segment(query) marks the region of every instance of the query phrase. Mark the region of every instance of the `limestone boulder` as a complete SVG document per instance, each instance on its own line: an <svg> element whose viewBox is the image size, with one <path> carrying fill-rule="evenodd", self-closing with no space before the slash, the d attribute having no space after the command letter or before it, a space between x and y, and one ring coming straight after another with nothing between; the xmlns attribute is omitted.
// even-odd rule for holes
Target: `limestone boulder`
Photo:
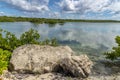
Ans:
<svg viewBox="0 0 120 80"><path fill-rule="evenodd" d="M58 63L57 63L59 60L64 58L65 57L71 56L73 53L73 52L70 47L66 46L53 47L49 46L32 45L31 45L24 45L14 50L11 58L10 63L9 70L11 71L15 71L21 73L37 73L41 74L43 73L52 72L54 68Z"/></svg>
<svg viewBox="0 0 120 80"><path fill-rule="evenodd" d="M12 55L10 60L9 71L12 72L17 72L19 74L24 74L22 75L29 74L33 74L42 75L46 73L59 73L65 76L76 77L83 78L87 78L91 71L91 67L93 63L92 62L86 55L75 56L73 53L74 53L70 47L66 46L60 46L56 47L48 46L32 45L24 45L15 49Z"/></svg>

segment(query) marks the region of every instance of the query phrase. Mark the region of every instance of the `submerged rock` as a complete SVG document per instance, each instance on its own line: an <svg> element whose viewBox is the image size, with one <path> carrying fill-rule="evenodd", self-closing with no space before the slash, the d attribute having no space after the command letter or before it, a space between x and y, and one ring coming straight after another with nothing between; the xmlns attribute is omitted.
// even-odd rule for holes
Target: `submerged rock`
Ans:
<svg viewBox="0 0 120 80"><path fill-rule="evenodd" d="M120 80L120 61L111 61L107 60L103 59L105 60L100 60L94 61L94 64L91 70L91 73L89 77L88 76L88 80Z"/></svg>
<svg viewBox="0 0 120 80"><path fill-rule="evenodd" d="M10 61L9 70L10 72L5 73L5 75L8 74L12 76L14 76L15 80L67 80L65 76L74 77L76 77L80 79L72 78L72 80L80 80L82 78L87 78L91 71L91 67L93 63L92 62L86 55L75 56L73 53L74 53L70 47L66 46L61 46L55 47L49 46L31 45L24 45L20 47L16 49L15 49L13 53ZM47 74L51 74L55 77L50 78ZM17 77L14 75L18 75L18 76L22 75L21 77ZM46 79L42 79L43 76L47 78ZM16 72L16 74L13 74L13 72ZM12 80L10 76L9 75L10 80ZM29 76L27 77L25 79L25 76ZM56 74L52 74L54 73L56 73ZM59 75L59 79L58 77ZM55 78L57 79L54 79Z"/></svg>

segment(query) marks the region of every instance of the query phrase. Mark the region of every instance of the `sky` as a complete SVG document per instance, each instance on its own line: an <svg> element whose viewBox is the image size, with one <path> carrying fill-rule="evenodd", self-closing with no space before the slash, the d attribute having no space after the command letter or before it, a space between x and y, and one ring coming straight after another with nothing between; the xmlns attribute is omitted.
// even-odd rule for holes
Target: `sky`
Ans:
<svg viewBox="0 0 120 80"><path fill-rule="evenodd" d="M16 16L29 17L46 18L53 18L70 19L107 19L120 20L120 0L0 0L0 16Z"/></svg>

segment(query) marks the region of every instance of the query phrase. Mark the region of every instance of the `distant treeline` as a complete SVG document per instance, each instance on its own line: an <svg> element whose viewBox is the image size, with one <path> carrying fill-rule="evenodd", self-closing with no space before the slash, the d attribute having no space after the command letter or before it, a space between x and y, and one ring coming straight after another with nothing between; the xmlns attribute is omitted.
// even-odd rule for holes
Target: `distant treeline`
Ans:
<svg viewBox="0 0 120 80"><path fill-rule="evenodd" d="M120 21L114 20L90 20L76 19L54 19L40 18L35 18L21 17L12 17L4 16L0 16L0 22L26 22L39 23L43 23L54 24L59 23L64 24L66 22L120 22Z"/></svg>

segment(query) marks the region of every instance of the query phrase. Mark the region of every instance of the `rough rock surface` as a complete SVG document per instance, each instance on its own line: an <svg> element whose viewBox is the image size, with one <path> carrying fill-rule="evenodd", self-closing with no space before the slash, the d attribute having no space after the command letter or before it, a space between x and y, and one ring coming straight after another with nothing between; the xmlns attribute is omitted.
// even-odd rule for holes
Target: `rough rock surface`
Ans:
<svg viewBox="0 0 120 80"><path fill-rule="evenodd" d="M37 75L33 74L25 74L13 73L6 71L5 71L1 77L0 80L120 80L120 74L116 75L108 75L110 76L104 75L97 75L91 76L91 75L87 78L79 78L67 77L61 74L57 73L52 73L40 74L42 75L36 74Z"/></svg>
<svg viewBox="0 0 120 80"><path fill-rule="evenodd" d="M55 47L47 46L31 45L26 45L22 46L18 48L15 50L14 51L11 58L10 63L9 69L12 71L16 71L20 73L40 73L40 74L53 71L55 66L59 63L56 63L61 59L65 57L71 56L73 52L68 46L63 46Z"/></svg>
<svg viewBox="0 0 120 80"><path fill-rule="evenodd" d="M57 73L52 73L40 74L42 75L36 74L37 75L33 74L26 74L12 73L7 71L6 70L2 76L2 80L84 80L81 78L77 78L65 77L64 75Z"/></svg>
<svg viewBox="0 0 120 80"><path fill-rule="evenodd" d="M87 56L88 55L82 55L80 56L75 56L67 57L63 59L61 59L60 66L63 68L64 72L64 73L69 74L75 77L80 77L80 76L84 78L88 77L89 73L90 75L91 70L90 70L92 62L91 62Z"/></svg>
<svg viewBox="0 0 120 80"><path fill-rule="evenodd" d="M72 53L74 53L71 49L71 48L67 46L63 46L53 47L49 46L31 45L24 45L20 47L14 50L14 51L11 58L9 67L9 71L5 71L2 76L3 80L83 80L83 78L86 78L90 74L92 63L89 58L85 55L76 56Z"/></svg>
<svg viewBox="0 0 120 80"><path fill-rule="evenodd" d="M33 74L23 74L13 73L5 71L3 75L1 76L0 80L115 80L120 80L120 74L116 75L108 75L110 76L104 75L99 75L89 76L88 78L84 78L84 79L83 78L79 78L67 77L61 74L57 73L48 73L40 75L36 74L37 75Z"/></svg>

